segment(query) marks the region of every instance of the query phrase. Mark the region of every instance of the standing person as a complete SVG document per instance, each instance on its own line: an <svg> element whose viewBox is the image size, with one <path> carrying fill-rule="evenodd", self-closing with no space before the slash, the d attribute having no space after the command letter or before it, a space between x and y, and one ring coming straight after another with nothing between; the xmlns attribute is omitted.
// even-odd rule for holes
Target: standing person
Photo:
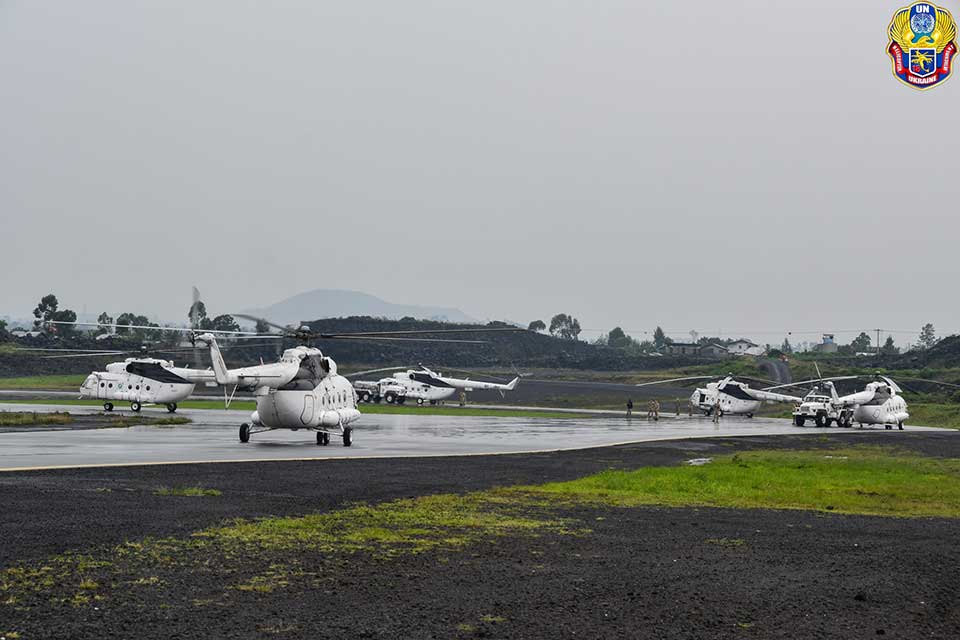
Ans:
<svg viewBox="0 0 960 640"><path fill-rule="evenodd" d="M713 423L719 423L722 411L721 409L719 396L715 401L713 408Z"/></svg>
<svg viewBox="0 0 960 640"><path fill-rule="evenodd" d="M658 421L659 418L660 404L659 400L654 400L653 408L654 414L653 419L654 417L654 421Z"/></svg>
<svg viewBox="0 0 960 640"><path fill-rule="evenodd" d="M692 418L693 408L693 403L692 399L688 399L687 405L688 409L688 416Z"/></svg>
<svg viewBox="0 0 960 640"><path fill-rule="evenodd" d="M680 418L681 410L681 402L679 397L677 397L676 400L676 416Z"/></svg>
<svg viewBox="0 0 960 640"><path fill-rule="evenodd" d="M632 417L633 403L632 398L628 398L628 400L626 404L626 416L628 419Z"/></svg>

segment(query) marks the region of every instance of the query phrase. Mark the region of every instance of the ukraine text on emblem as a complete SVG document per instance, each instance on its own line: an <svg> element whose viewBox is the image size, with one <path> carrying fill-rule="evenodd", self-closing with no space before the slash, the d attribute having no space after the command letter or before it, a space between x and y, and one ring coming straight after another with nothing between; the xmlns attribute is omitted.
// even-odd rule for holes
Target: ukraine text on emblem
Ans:
<svg viewBox="0 0 960 640"><path fill-rule="evenodd" d="M957 25L949 11L933 4L921 2L899 9L895 14L889 28L888 52L892 59L894 75L904 83L918 89L926 89L939 85L951 75L953 59L957 52Z"/></svg>

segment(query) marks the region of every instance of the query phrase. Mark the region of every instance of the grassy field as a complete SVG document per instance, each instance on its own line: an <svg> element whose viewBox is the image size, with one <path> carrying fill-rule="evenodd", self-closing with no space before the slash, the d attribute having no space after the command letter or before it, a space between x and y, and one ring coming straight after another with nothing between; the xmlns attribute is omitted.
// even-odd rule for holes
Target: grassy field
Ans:
<svg viewBox="0 0 960 640"><path fill-rule="evenodd" d="M908 409L910 416L909 423L924 425L960 429L960 403L927 403L909 402Z"/></svg>
<svg viewBox="0 0 960 640"><path fill-rule="evenodd" d="M50 376L16 377L14 378L0 378L0 389L7 390L30 390L34 389L53 390L62 390L77 391L87 376L85 375L52 375Z"/></svg>
<svg viewBox="0 0 960 640"><path fill-rule="evenodd" d="M577 480L526 488L531 495L577 503L597 503L621 507L648 505L817 510L840 513L916 517L960 517L960 460L927 458L889 448L858 447L849 449L789 452L781 451L757 451L722 457L704 466L645 468L632 471L609 471Z"/></svg>
<svg viewBox="0 0 960 640"><path fill-rule="evenodd" d="M10 412L0 411L0 426L22 426L45 425L58 425L69 424L73 422L73 418L68 412Z"/></svg>
<svg viewBox="0 0 960 640"><path fill-rule="evenodd" d="M100 416L82 416L83 420L99 428L121 428L139 425L168 426L187 424L191 423L191 419L180 416L158 417L146 415L110 415L104 414ZM19 426L52 426L74 424L77 419L68 412L12 412L0 411L0 427Z"/></svg>
<svg viewBox="0 0 960 640"><path fill-rule="evenodd" d="M360 411L365 414L456 416L530 418L585 418L593 416L585 413L569 413L545 411L512 409L508 408L500 409L475 408L469 406L462 408L455 406L433 406L369 404L360 404ZM95 400L36 399L20 400L0 400L0 407L4 403L67 406L102 406L102 402ZM223 410L225 404L220 400L188 400L178 403L178 408L189 409ZM241 400L231 403L231 410L253 411L256 407L254 401ZM123 410L125 405L117 404L117 410Z"/></svg>

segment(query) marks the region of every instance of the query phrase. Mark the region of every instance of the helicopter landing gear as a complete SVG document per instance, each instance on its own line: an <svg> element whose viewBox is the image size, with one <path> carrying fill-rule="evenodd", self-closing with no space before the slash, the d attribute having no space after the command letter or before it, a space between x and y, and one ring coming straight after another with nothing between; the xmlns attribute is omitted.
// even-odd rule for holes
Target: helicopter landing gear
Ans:
<svg viewBox="0 0 960 640"><path fill-rule="evenodd" d="M250 438L250 428L248 423L242 423L239 429L239 438L241 443L247 443Z"/></svg>
<svg viewBox="0 0 960 640"><path fill-rule="evenodd" d="M142 407L141 403L137 401L133 401L131 404L131 410L135 412L136 413L140 412Z"/></svg>
<svg viewBox="0 0 960 640"><path fill-rule="evenodd" d="M330 439L329 433L317 431L317 444L320 446L325 446L329 445Z"/></svg>
<svg viewBox="0 0 960 640"><path fill-rule="evenodd" d="M114 405L110 402L105 402L103 406L104 410L108 412L112 412L114 407Z"/></svg>
<svg viewBox="0 0 960 640"><path fill-rule="evenodd" d="M747 418L751 419L755 416L754 415L753 413L748 413L746 414L745 414Z"/></svg>
<svg viewBox="0 0 960 640"><path fill-rule="evenodd" d="M177 408L177 404L175 403L167 403L166 407L169 413L173 413L176 412Z"/></svg>
<svg viewBox="0 0 960 640"><path fill-rule="evenodd" d="M424 404L424 399L422 398L418 398L417 400L417 404L421 406Z"/></svg>
<svg viewBox="0 0 960 640"><path fill-rule="evenodd" d="M348 427L343 429L343 433L342 437L344 446L347 447L351 446L352 442L352 428Z"/></svg>
<svg viewBox="0 0 960 640"><path fill-rule="evenodd" d="M885 429L888 430L892 430L892 425L887 424L889 425L884 425Z"/></svg>
<svg viewBox="0 0 960 640"><path fill-rule="evenodd" d="M903 431L904 427L903 421L899 421L901 422L898 422L898 429Z"/></svg>

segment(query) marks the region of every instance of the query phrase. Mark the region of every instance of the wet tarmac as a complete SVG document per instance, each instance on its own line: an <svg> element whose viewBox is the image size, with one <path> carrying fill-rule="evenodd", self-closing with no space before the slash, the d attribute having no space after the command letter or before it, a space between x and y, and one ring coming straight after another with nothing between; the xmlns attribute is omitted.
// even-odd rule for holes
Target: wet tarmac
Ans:
<svg viewBox="0 0 960 640"><path fill-rule="evenodd" d="M705 417L665 417L656 423L639 417L628 421L623 417L563 418L461 417L418 415L365 415L354 426L352 447L344 447L339 438L333 437L330 446L317 446L315 432L280 430L254 434L248 444L238 442L238 424L250 418L247 411L187 410L177 411L194 423L176 427L144 426L87 430L47 427L37 431L0 433L0 470L174 463L419 456L478 455L575 449L678 438L812 433L821 431L810 427L798 428L785 419L726 417L718 424ZM4 411L64 411L63 406L4 404ZM69 407L72 413L98 413L94 407ZM145 410L162 418L166 411ZM923 427L909 427L910 431L927 430Z"/></svg>

